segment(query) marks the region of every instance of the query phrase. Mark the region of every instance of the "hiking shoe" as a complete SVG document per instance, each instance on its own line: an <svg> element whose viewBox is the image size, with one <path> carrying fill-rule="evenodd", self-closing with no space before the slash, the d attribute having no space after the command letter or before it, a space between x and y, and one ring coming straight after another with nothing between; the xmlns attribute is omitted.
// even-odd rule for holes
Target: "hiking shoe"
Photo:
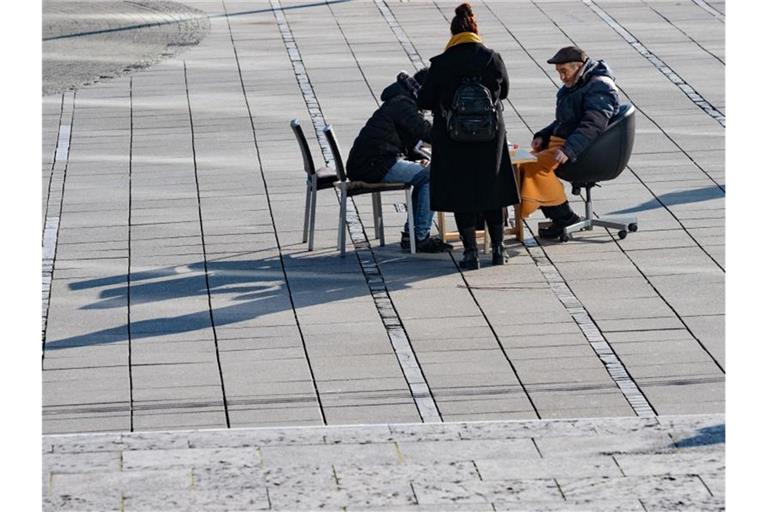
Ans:
<svg viewBox="0 0 768 512"><path fill-rule="evenodd" d="M570 218L564 221L560 220L552 221L550 225L546 227L539 228L539 237L546 239L558 239L563 233L565 228L582 220L577 214L573 214Z"/></svg>
<svg viewBox="0 0 768 512"><path fill-rule="evenodd" d="M453 246L444 242L438 237L432 237L428 236L423 239L416 242L416 252L432 253L436 253L449 251L453 250ZM408 243L405 248L410 248Z"/></svg>

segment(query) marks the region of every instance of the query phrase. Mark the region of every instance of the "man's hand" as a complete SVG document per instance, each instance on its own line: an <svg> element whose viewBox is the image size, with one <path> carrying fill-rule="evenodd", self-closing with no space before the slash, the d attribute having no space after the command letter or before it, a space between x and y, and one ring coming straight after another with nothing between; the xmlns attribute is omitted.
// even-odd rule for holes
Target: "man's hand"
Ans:
<svg viewBox="0 0 768 512"><path fill-rule="evenodd" d="M558 149L555 153L554 155L554 159L560 164L565 164L569 159L569 158L562 150Z"/></svg>
<svg viewBox="0 0 768 512"><path fill-rule="evenodd" d="M532 141L531 143L531 147L533 151L534 152L538 152L542 150L543 148L543 142L544 144L543 138L539 137L535 137Z"/></svg>

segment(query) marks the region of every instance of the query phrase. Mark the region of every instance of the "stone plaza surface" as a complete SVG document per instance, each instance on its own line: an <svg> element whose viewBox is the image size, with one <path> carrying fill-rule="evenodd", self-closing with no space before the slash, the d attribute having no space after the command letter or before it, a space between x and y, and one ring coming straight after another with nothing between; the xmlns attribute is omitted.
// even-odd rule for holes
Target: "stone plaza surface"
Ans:
<svg viewBox="0 0 768 512"><path fill-rule="evenodd" d="M387 507L447 509L446 499L464 511L462 496L484 496L471 507L545 507L716 509L723 503L723 442L640 446L603 431L599 424L651 425L655 433L674 436L674 422L709 421L705 429L724 429L724 122L724 2L691 1L489 1L473 3L484 42L501 53L510 73L510 94L504 111L509 141L524 144L553 117L557 77L546 61L559 47L575 43L613 67L622 98L638 107L635 148L626 172L594 193L595 212L637 215L640 230L623 240L602 229L578 234L566 245L534 239L539 213L529 219L526 243L509 242L510 264L461 274L456 265L460 254L403 254L397 243L404 218L401 194L384 197L386 246L373 239L371 198L354 198L346 258L335 249L338 199L331 191L319 192L315 252L301 244L305 183L301 157L288 121L300 119L318 164L328 160L318 129L332 123L344 153L399 70L413 71L443 50L455 1L185 1L209 16L210 31L200 44L143 71L43 99L43 366L44 496L51 509L175 509L161 494L184 480L213 486L194 495L179 491L177 499L213 504L221 493L252 501L229 503L229 509L314 507L326 490L328 508ZM576 444L500 443L505 437L419 448L424 458L411 468L385 445L401 423L423 434L443 431L463 437L467 425L484 422L501 430L582 424L594 434L585 453L616 454L613 463L586 460ZM280 467L305 467L306 491L273 495L263 453L238 449L242 435L260 449L285 428L286 444L331 445L323 450L281 451ZM144 488L144 497L92 504L65 500L84 492L81 474L99 468L104 488ZM364 493L353 484L378 473L377 465L390 465L396 487ZM159 452L195 448L188 431L204 429L213 440L207 450L230 450L216 466L213 452ZM328 477L328 466L358 464L343 486ZM494 486L507 479L523 482L506 494L529 504L511 506ZM439 481L417 465L450 464ZM259 470L251 485L225 468ZM386 490L402 501L363 502L364 496L383 496ZM130 444L142 438L158 448L154 455ZM358 442L354 429L334 425L356 425L374 440ZM461 472L476 462L476 482ZM367 442L382 448L365 460ZM562 451L562 462L540 462ZM497 456L519 461L509 464L493 463ZM460 488L434 487L457 479ZM322 431L324 441L301 441ZM101 438L109 449L88 448ZM179 456L180 464L158 465ZM685 475L670 483L668 473Z"/></svg>
<svg viewBox="0 0 768 512"><path fill-rule="evenodd" d="M449 510L478 511L523 510L528 511L573 510L587 511L718 510L724 509L723 415L632 418L483 422L145 432L45 436L44 443L44 509L51 510L145 511L150 510Z"/></svg>

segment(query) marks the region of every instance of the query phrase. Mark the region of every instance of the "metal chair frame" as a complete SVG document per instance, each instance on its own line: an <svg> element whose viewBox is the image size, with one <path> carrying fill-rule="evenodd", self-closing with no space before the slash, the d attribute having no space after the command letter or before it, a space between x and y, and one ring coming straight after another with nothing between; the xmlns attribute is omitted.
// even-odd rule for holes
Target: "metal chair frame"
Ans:
<svg viewBox="0 0 768 512"><path fill-rule="evenodd" d="M308 143L298 119L292 119L290 124L299 145L302 154L306 176L306 190L304 216L302 244L308 242L308 251L313 251L317 200L317 190L330 189L334 188L333 181L328 181L326 173L322 182L318 177L318 170L323 171L330 171L330 169L325 167L318 169L315 166L309 147Z"/></svg>

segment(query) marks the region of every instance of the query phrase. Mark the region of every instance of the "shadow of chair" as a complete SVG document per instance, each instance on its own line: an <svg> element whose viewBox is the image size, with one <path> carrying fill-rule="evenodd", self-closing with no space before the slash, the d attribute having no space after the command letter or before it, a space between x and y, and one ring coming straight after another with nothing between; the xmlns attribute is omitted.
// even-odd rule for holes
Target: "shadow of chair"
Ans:
<svg viewBox="0 0 768 512"><path fill-rule="evenodd" d="M594 218L591 199L591 190L600 182L614 179L620 175L627 165L633 148L635 131L635 107L628 103L620 106L618 112L611 120L605 131L598 136L584 151L575 162L568 162L558 167L555 172L558 177L571 183L573 195L579 195L582 187L586 191L584 220L566 227L559 241L568 241L572 233L583 230L591 230L594 226L618 229L618 237L623 240L629 232L637 231L637 219L633 217L605 217L598 219ZM550 223L539 223L540 228Z"/></svg>
<svg viewBox="0 0 768 512"><path fill-rule="evenodd" d="M317 190L333 189L336 179L336 173L334 169L327 167L316 168L309 147L308 143L300 124L297 119L290 120L290 125L299 145L303 158L304 168L306 175L306 192L302 243L309 241L308 246L308 251L313 251L315 223L317 204Z"/></svg>
<svg viewBox="0 0 768 512"><path fill-rule="evenodd" d="M412 186L406 183L371 183L360 181L350 181L347 177L342 157L332 128L329 124L323 130L331 150L334 159L337 181L333 184L340 192L340 206L338 232L338 249L341 256L345 256L346 236L346 226L347 198L365 194L372 194L374 222L374 236L379 239L381 246L385 246L383 219L381 200L381 192L404 191L407 207L411 254L415 254L415 239L413 211L411 194Z"/></svg>

